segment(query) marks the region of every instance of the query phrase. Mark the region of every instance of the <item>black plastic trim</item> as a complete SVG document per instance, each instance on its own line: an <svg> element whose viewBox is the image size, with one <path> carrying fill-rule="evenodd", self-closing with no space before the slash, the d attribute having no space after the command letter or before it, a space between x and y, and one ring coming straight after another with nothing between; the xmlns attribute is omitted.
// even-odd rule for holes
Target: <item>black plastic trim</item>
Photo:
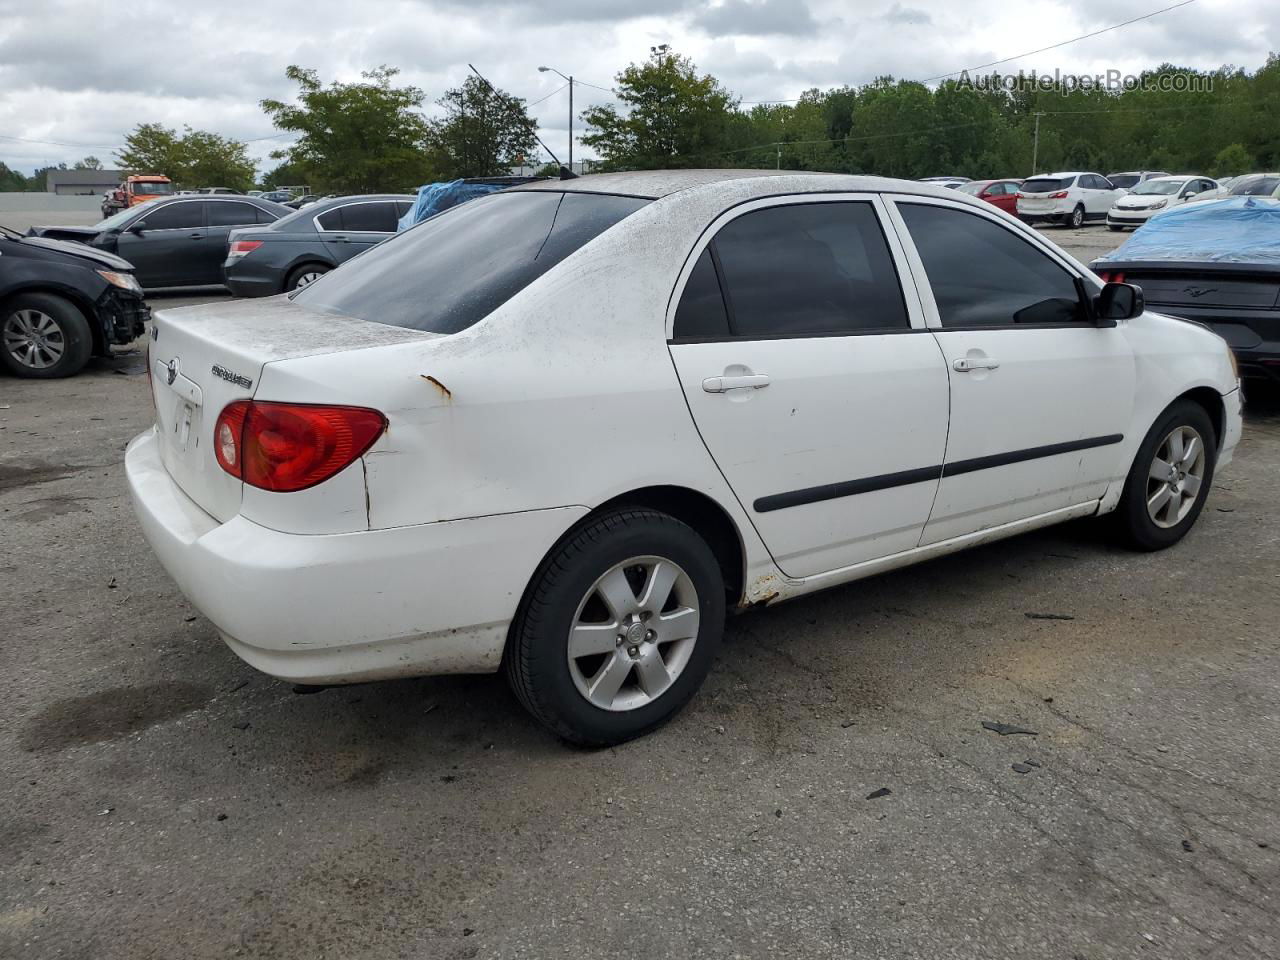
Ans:
<svg viewBox="0 0 1280 960"><path fill-rule="evenodd" d="M1121 433L1036 447L927 467L807 488L758 498L753 503L754 510L760 513L929 481L1056 455L1120 443L1124 439Z"/></svg>

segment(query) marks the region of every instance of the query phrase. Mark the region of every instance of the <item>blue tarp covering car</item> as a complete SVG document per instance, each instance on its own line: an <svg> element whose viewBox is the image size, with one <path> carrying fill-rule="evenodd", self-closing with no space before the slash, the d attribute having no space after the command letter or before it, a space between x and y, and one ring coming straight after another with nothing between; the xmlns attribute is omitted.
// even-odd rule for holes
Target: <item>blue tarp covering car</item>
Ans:
<svg viewBox="0 0 1280 960"><path fill-rule="evenodd" d="M419 187L414 205L398 222L397 232L401 232L453 206L523 183L538 179L533 177L496 177L480 179L463 179L429 184Z"/></svg>
<svg viewBox="0 0 1280 960"><path fill-rule="evenodd" d="M1118 248L1094 263L1105 265L1112 262L1153 261L1182 261L1208 263L1280 264L1280 200L1246 196L1183 205L1151 219Z"/></svg>

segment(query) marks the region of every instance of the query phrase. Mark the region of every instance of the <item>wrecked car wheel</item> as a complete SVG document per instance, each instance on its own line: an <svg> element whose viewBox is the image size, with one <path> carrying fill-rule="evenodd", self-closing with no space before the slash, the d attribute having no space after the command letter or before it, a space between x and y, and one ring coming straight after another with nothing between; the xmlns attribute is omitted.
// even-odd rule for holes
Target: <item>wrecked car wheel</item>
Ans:
<svg viewBox="0 0 1280 960"><path fill-rule="evenodd" d="M564 739L585 746L605 746L640 736L665 722L693 696L706 676L720 640L725 614L724 583L718 562L708 545L691 527L668 515L644 509L625 509L589 520L558 546L535 575L512 630L504 662L508 678L519 699L536 718Z"/></svg>
<svg viewBox="0 0 1280 960"><path fill-rule="evenodd" d="M86 318L75 305L61 297L49 294L24 294L9 300L0 313L0 358L8 370L18 376L32 378L55 378L73 375L87 363L92 351L92 335Z"/></svg>

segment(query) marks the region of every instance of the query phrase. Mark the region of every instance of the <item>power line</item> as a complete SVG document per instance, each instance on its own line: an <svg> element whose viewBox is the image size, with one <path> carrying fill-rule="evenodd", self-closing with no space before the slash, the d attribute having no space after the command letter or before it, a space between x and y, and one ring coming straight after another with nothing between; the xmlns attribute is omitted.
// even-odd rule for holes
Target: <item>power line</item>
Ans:
<svg viewBox="0 0 1280 960"><path fill-rule="evenodd" d="M1179 2L1122 22L1082 35L1027 52L968 68L928 78L919 82L926 83L980 70L1058 48L1139 22L1188 5L1197 0L1181 0Z"/></svg>
<svg viewBox="0 0 1280 960"><path fill-rule="evenodd" d="M526 103L526 109L537 105L554 96L568 87L567 81L555 90L538 100Z"/></svg>

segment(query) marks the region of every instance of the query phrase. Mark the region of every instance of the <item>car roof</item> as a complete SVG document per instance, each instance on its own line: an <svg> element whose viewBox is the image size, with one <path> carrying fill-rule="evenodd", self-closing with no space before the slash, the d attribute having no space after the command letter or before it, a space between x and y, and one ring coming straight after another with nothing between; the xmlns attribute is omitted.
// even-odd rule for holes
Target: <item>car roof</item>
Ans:
<svg viewBox="0 0 1280 960"><path fill-rule="evenodd" d="M412 194L371 194L369 195L353 195L321 199L309 205L304 209L317 213L345 203L360 201L399 200L406 200L411 201L417 198Z"/></svg>
<svg viewBox="0 0 1280 960"><path fill-rule="evenodd" d="M1041 175L1035 175L1030 179L1047 178L1058 178L1075 177L1083 175L1087 173L1093 173L1090 171L1064 171Z"/></svg>
<svg viewBox="0 0 1280 960"><path fill-rule="evenodd" d="M687 190L720 185L742 184L742 193L757 192L750 185L768 178L788 181L784 186L785 192L892 192L954 198L956 192L927 182L860 175L839 174L805 171L782 171L755 169L693 169L689 170L660 170L594 174L563 180L546 180L517 186L506 192L540 191L621 195L655 200Z"/></svg>

